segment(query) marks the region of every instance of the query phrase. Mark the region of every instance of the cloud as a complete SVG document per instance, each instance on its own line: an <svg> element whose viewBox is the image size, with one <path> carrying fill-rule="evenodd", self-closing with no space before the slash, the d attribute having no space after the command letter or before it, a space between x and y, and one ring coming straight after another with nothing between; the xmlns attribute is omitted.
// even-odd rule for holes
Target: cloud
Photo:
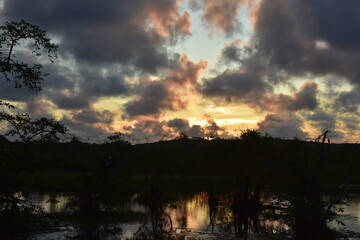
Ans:
<svg viewBox="0 0 360 240"><path fill-rule="evenodd" d="M262 56L268 56L269 62L272 65L295 75L302 75L306 73L310 73L314 75L324 75L328 74L342 76L346 78L353 83L360 83L360 71L357 64L360 60L360 45L358 39L360 35L357 30L360 26L357 10L360 6L360 2L356 1L349 1L345 4L335 0L318 0L320 1L308 0L302 1L298 0L294 1L275 0L273 1L263 1L258 13L258 16L255 28L255 39Z"/></svg>
<svg viewBox="0 0 360 240"><path fill-rule="evenodd" d="M70 95L65 92L49 91L49 95L51 95L51 100L56 104L58 108L63 109L69 110L86 108L90 106L90 102L85 98L85 99L80 95Z"/></svg>
<svg viewBox="0 0 360 240"><path fill-rule="evenodd" d="M203 61L196 63L191 62L184 53L180 58L177 65L170 69L162 79L155 80L149 79L144 79L135 89L135 100L125 103L125 110L128 116L155 115L159 115L163 111L167 110L174 111L184 109L186 109L190 100L190 95L196 91L197 81L199 79L201 72L205 70L207 66L207 62Z"/></svg>
<svg viewBox="0 0 360 240"><path fill-rule="evenodd" d="M206 136L205 132L207 130L203 128L199 125L194 125L190 127L189 120L186 119L176 118L167 122L167 126L173 129L174 129L174 133L184 133L189 136L192 137L198 137L202 138Z"/></svg>
<svg viewBox="0 0 360 240"><path fill-rule="evenodd" d="M281 94L275 94L271 83L267 79L262 70L253 66L248 69L244 66L240 71L232 71L228 70L211 79L207 79L202 86L202 91L205 96L225 99L227 103L243 103L260 110L274 110L279 111L286 110L290 111L309 110L314 110L317 106L317 100L318 84L314 82L308 82L303 85L299 91L291 95Z"/></svg>
<svg viewBox="0 0 360 240"><path fill-rule="evenodd" d="M189 120L185 119L177 118L173 119L169 121L168 120L167 126L174 128L179 128L177 129L185 128L189 126Z"/></svg>
<svg viewBox="0 0 360 240"><path fill-rule="evenodd" d="M237 46L231 45L229 46L228 46L223 49L221 54L223 59L227 62L240 62L242 58L241 51Z"/></svg>
<svg viewBox="0 0 360 240"><path fill-rule="evenodd" d="M155 142L158 141L169 134L169 131L166 126L166 122L164 121L152 120L140 120L135 123L135 124L124 127L124 130L134 138L139 143Z"/></svg>
<svg viewBox="0 0 360 240"><path fill-rule="evenodd" d="M179 133L184 133L190 137L201 138L207 137L211 139L218 137L230 137L229 133L226 131L225 127L219 126L214 119L209 116L205 116L207 123L205 126L195 125L190 126L189 120L181 118L177 118L166 121L157 119L140 119L136 120L133 124L123 127L124 131L134 137L137 141L141 143L148 142L153 142L161 140L166 140L173 139L179 136Z"/></svg>
<svg viewBox="0 0 360 240"><path fill-rule="evenodd" d="M159 114L163 110L176 110L178 106L180 108L184 108L186 103L180 102L179 103L179 99L174 98L164 84L161 82L148 81L139 87L138 93L138 99L132 101L125 104L125 112L131 116Z"/></svg>
<svg viewBox="0 0 360 240"><path fill-rule="evenodd" d="M0 82L0 90L1 100L10 101L27 101L33 98L34 96L34 94L30 92L31 91L25 88L14 88L14 84L11 82L9 82L2 78L2 76L1 75Z"/></svg>
<svg viewBox="0 0 360 240"><path fill-rule="evenodd" d="M90 107L80 110L76 110L72 111L71 118L66 116L61 119L62 123L69 128L69 133L81 138L87 141L94 142L103 142L104 140L110 132L114 132L114 130L111 126L114 120L116 114L108 110L98 111L94 107Z"/></svg>
<svg viewBox="0 0 360 240"><path fill-rule="evenodd" d="M66 63L61 65L54 66L50 65L45 65L46 69L50 69L51 73L44 83L44 89L41 95L56 104L58 108L71 110L72 109L78 109L87 108L100 97L128 96L131 92L131 86L126 81L127 76L125 71L114 66L91 66L87 64L82 64L75 62L78 67L74 69Z"/></svg>
<svg viewBox="0 0 360 240"><path fill-rule="evenodd" d="M240 29L241 25L237 18L240 10L240 8L245 1L233 0L224 0L220 1L216 0L204 0L204 5L205 9L203 14L202 19L208 26L214 29L227 34L231 34L235 31Z"/></svg>
<svg viewBox="0 0 360 240"><path fill-rule="evenodd" d="M341 112L348 112L358 114L356 115L360 116L360 85L358 85L350 91L344 92L341 93L338 98L336 102L336 104Z"/></svg>
<svg viewBox="0 0 360 240"><path fill-rule="evenodd" d="M113 121L115 114L107 110L102 111L100 112L90 108L91 109L84 109L79 112L74 113L73 117L72 119L78 123L91 124L102 123L107 124L111 124Z"/></svg>
<svg viewBox="0 0 360 240"><path fill-rule="evenodd" d="M317 109L317 111L310 113L305 113L304 115L306 118L306 120L312 122L314 126L318 128L319 129L326 129L324 128L331 129L329 128L333 129L336 123L336 115L332 114L333 113L328 113L321 109Z"/></svg>
<svg viewBox="0 0 360 240"><path fill-rule="evenodd" d="M355 133L360 132L359 126L360 122L360 117L359 115L357 116L341 116L339 117L339 121L344 123L345 128L351 130L351 134L356 137L357 136L359 136L360 135Z"/></svg>
<svg viewBox="0 0 360 240"><path fill-rule="evenodd" d="M221 98L225 99L228 103L233 102L238 102L242 101L249 104L253 106L261 105L260 101L262 100L264 95L268 92L272 92L273 91L271 86L262 80L261 71L254 68L249 70L241 71L230 71L228 70L211 79L207 79L202 86L202 92L205 96L212 97Z"/></svg>
<svg viewBox="0 0 360 240"><path fill-rule="evenodd" d="M302 125L302 121L293 114L288 115L272 114L267 114L263 120L257 123L258 129L261 133L267 133L273 137L278 137L286 139L290 139L297 138L303 139L309 135L301 129Z"/></svg>
<svg viewBox="0 0 360 240"><path fill-rule="evenodd" d="M317 100L316 96L318 91L318 84L314 82L308 82L303 85L299 91L295 93L291 96L282 94L277 95L275 98L277 98L278 104L282 107L280 108L286 109L290 111L307 110L312 110L316 109L317 105Z"/></svg>
<svg viewBox="0 0 360 240"><path fill-rule="evenodd" d="M307 113L308 121L317 126L325 124L326 119L321 119L320 108L327 112L327 119L337 124L339 118L337 111L351 115L359 115L359 97L360 71L357 65L360 60L360 41L356 41L360 35L357 30L360 26L356 9L360 8L360 3L356 1L350 1L345 4L338 1L312 0L299 1L273 0L275 1L261 1L254 12L255 16L251 50L244 53L245 44L228 44L222 51L221 56L225 63L237 63L237 69L227 70L214 77L207 79L202 87L203 94L208 97L218 99L223 99L226 104L234 104L243 103L269 113L268 117L260 124L262 128L284 126L284 114L291 115L290 124L299 135L303 136L299 128L304 120L297 117L299 111L313 111L313 114ZM313 79L320 77L325 78L325 85L328 89L320 91L319 84L313 80L309 80L293 94L283 93L276 94L273 89L280 84L287 85L293 85L291 81L299 77ZM343 86L346 80L354 88L349 91L340 90L339 86ZM337 79L337 88L329 85L326 79L333 79ZM351 123L343 125L353 127ZM326 95L326 91L334 93ZM281 135L279 130L274 132Z"/></svg>
<svg viewBox="0 0 360 240"><path fill-rule="evenodd" d="M6 0L2 14L5 19L17 20L24 19L40 26L59 38L61 42L61 54L70 53L79 61L84 61L92 64L105 63L112 63L129 64L141 70L154 73L160 68L168 67L171 63L168 57L166 46L167 40L191 34L190 30L191 24L188 12L180 13L177 0L167 0L151 1L147 0L119 1L106 0L101 2L94 0L83 1L59 0L52 1L40 0L31 3L23 0Z"/></svg>
<svg viewBox="0 0 360 240"><path fill-rule="evenodd" d="M125 121L137 122L129 125L129 131L138 135L145 134L148 139L155 139L163 134L174 134L182 130L191 136L204 136L212 131L220 133L226 130L210 120L207 127L196 125L191 126L188 120L182 118L165 121L167 113L187 109L191 106L195 96L213 100L218 104L231 105L245 104L266 115L265 119L258 123L260 129L285 137L290 137L289 132L305 137L302 127L305 121L316 127L331 122L348 134L359 128L358 124L360 100L360 37L358 15L360 1L350 0L345 3L335 0L273 0L269 1L231 0L190 0L192 10L199 10L204 25L216 33L235 36L241 32L240 14L249 14L253 33L246 41L238 39L224 47L220 56L225 71L208 71L205 79L199 80L207 67L207 61L192 62L186 54L175 54L177 41L192 35L191 14L182 8L186 5L180 0L164 0L102 1L38 0L33 2L20 0L5 0L1 15L1 21L24 19L45 29L60 46L60 57L54 65L44 64L44 70L50 74L42 85L44 89L36 98L25 89L14 89L12 84L4 81L0 82L0 94L3 100L24 102L25 110L37 116L51 111L56 107L66 111L73 119L64 119L79 133L95 136L101 131L109 131L115 113L98 111L92 107L100 98L117 97L127 101L120 109ZM39 59L28 58L27 50L18 48L15 53L27 62L33 63ZM293 87L291 92L276 92L282 86ZM294 79L306 82L296 90ZM48 60L40 58L41 64Z"/></svg>
<svg viewBox="0 0 360 240"><path fill-rule="evenodd" d="M27 101L26 100L26 105L24 111L27 113L31 113L30 117L34 119L43 117L52 118L57 118L53 116L52 111L53 108L49 102L39 97L38 97L35 96Z"/></svg>
<svg viewBox="0 0 360 240"><path fill-rule="evenodd" d="M63 124L69 128L69 133L81 138L85 140L85 141L94 142L103 142L105 138L109 135L109 132L105 131L104 130L104 129L92 124L85 124L78 122L75 121L66 117L60 120Z"/></svg>
<svg viewBox="0 0 360 240"><path fill-rule="evenodd" d="M208 115L205 115L207 123L204 128L206 136L210 138L211 139L221 137L225 138L230 136L229 135L225 127L222 127L217 124L215 120Z"/></svg>
<svg viewBox="0 0 360 240"><path fill-rule="evenodd" d="M165 80L169 82L173 82L173 83L184 86L185 85L192 87L197 84L197 80L199 80L201 73L206 69L208 64L206 61L202 60L197 63L192 62L188 57L186 54L182 54L179 60L177 65L171 69L170 70L167 75Z"/></svg>

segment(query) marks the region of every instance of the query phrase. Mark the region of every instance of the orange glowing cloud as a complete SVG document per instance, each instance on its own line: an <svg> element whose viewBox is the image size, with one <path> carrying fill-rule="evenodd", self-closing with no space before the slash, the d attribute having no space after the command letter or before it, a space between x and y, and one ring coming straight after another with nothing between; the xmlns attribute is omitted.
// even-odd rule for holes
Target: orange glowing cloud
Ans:
<svg viewBox="0 0 360 240"><path fill-rule="evenodd" d="M236 18L238 15L241 6L243 5L244 1L234 0L224 0L220 1L216 0L205 0L205 12L203 16L204 21L211 26L216 27L214 28L223 32L229 33L235 30L239 26L238 22Z"/></svg>
<svg viewBox="0 0 360 240"><path fill-rule="evenodd" d="M253 30L255 30L257 22L259 11L263 0L248 0L248 6L250 21L252 29Z"/></svg>
<svg viewBox="0 0 360 240"><path fill-rule="evenodd" d="M145 13L146 13L150 21L154 26L153 29L156 33L162 37L167 37L171 36L174 32L178 32L185 35L191 35L191 23L190 14L186 11L182 14L180 14L179 9L177 5L179 1L169 1L160 5L155 3L150 5Z"/></svg>
<svg viewBox="0 0 360 240"><path fill-rule="evenodd" d="M153 81L150 79L144 79L141 84L137 88L136 96L133 101L131 101L125 104L125 110L128 116L155 115L157 116L165 110L175 111L177 110L186 109L189 105L192 94L196 94L196 87L197 81L200 77L201 73L207 68L207 61L199 61L198 63L194 63L188 59L187 54L182 54L177 65L169 70L164 77L164 78L157 81Z"/></svg>

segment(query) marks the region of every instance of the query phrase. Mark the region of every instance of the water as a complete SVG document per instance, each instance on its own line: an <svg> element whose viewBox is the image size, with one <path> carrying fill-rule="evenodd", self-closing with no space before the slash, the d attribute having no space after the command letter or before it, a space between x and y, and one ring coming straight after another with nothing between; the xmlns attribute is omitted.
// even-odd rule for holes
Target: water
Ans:
<svg viewBox="0 0 360 240"><path fill-rule="evenodd" d="M201 192L190 197L181 197L178 200L165 205L164 211L171 219L173 227L178 236L183 236L183 240L201 239L205 240L210 239L229 239L235 237L234 233L233 216L229 203L226 197L220 198L219 205L211 211L212 216L210 219L210 208L208 202L208 196L206 192ZM339 229L345 232L352 231L352 236L350 240L360 239L360 196L351 196L346 199L348 206L344 206L344 211L340 214L339 218L346 226L337 225L335 222L331 223L331 227ZM39 206L49 213L57 213L65 211L67 203L70 201L71 197L62 195L37 194L33 194L30 201ZM69 236L75 236L78 232L79 228L71 223L67 223L52 232L40 234L33 236L32 240L59 239L68 239ZM141 228L151 228L151 224L147 222L136 221L134 222L116 223L115 226L121 228L122 232L114 238L109 238L105 237L101 239L130 239ZM124 206L124 210L141 213L149 213L150 209L142 205L137 202L137 197L135 194ZM271 231L286 230L287 226L277 221L270 221L260 217L260 226ZM261 239L257 235L253 235L255 239ZM169 224L165 228L169 229Z"/></svg>

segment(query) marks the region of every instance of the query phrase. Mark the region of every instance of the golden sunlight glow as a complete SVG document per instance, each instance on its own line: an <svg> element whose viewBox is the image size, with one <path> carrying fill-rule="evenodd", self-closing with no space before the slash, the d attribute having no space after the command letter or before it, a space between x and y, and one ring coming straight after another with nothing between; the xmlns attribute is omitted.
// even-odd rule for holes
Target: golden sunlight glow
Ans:
<svg viewBox="0 0 360 240"><path fill-rule="evenodd" d="M316 48L319 49L328 49L330 48L330 44L328 42L321 40L317 40L315 43Z"/></svg>
<svg viewBox="0 0 360 240"><path fill-rule="evenodd" d="M107 110L114 112L118 113L116 114L121 114L121 112L119 112L125 103L129 101L130 98L109 97L108 97L105 97L98 99L96 103L93 104L93 105L96 109L100 111Z"/></svg>

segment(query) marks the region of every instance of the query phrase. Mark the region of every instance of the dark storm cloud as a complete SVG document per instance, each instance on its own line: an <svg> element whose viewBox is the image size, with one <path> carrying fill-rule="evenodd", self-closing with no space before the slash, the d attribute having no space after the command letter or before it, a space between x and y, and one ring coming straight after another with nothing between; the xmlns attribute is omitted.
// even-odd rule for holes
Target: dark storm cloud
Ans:
<svg viewBox="0 0 360 240"><path fill-rule="evenodd" d="M316 109L318 103L317 102L317 89L318 85L316 83L312 82L308 82L303 85L299 91L295 93L291 96L280 94L278 97L279 104L283 106L283 108L292 111L304 110L304 109L308 110L312 110Z"/></svg>
<svg viewBox="0 0 360 240"><path fill-rule="evenodd" d="M173 119L169 121L168 120L167 126L175 128L184 128L189 126L189 120L185 119L175 118L177 119Z"/></svg>
<svg viewBox="0 0 360 240"><path fill-rule="evenodd" d="M227 137L229 136L227 132L224 127L219 126L210 116L205 116L207 119L207 123L205 126L195 125L190 126L189 120L185 119L177 118L167 121L159 120L139 120L132 126L124 127L124 130L138 140L136 142L151 142L158 141L162 139L173 139L179 136L179 133L183 133L190 137L201 138L207 137L211 138L222 137Z"/></svg>
<svg viewBox="0 0 360 240"><path fill-rule="evenodd" d="M360 85L357 85L355 88L350 91L346 92L342 92L339 96L337 100L336 104L339 108L341 112L349 112L357 114L359 117L360 115Z"/></svg>
<svg viewBox="0 0 360 240"><path fill-rule="evenodd" d="M323 129L328 129L334 131L336 126L338 125L337 116L337 114L332 111L328 112L322 109L319 108L312 112L307 112L302 115L306 120L308 122L320 132L325 130Z"/></svg>
<svg viewBox="0 0 360 240"><path fill-rule="evenodd" d="M52 94L51 99L57 106L58 108L63 109L69 110L74 109L80 109L89 107L90 103L88 100L89 99L84 99L80 96L68 96L68 95L56 92Z"/></svg>
<svg viewBox="0 0 360 240"><path fill-rule="evenodd" d="M77 77L72 71L69 67L63 66L59 66L55 64L48 64L44 65L44 72L50 73L42 84L43 91L45 91L48 89L54 89L58 90L71 89L73 88Z"/></svg>
<svg viewBox="0 0 360 240"><path fill-rule="evenodd" d="M225 128L218 125L214 119L207 115L206 117L207 123L204 128L205 130L206 136L212 138L216 138L221 136L224 137L228 137L228 134Z"/></svg>
<svg viewBox="0 0 360 240"><path fill-rule="evenodd" d="M317 101L316 97L318 90L318 85L314 82L309 82L307 83L306 83L302 86L300 91L294 94L294 98L292 104L289 106L290 110L296 110L305 109L312 110L316 108L317 106Z"/></svg>
<svg viewBox="0 0 360 240"><path fill-rule="evenodd" d="M85 64L77 64L77 69L71 69L67 66L46 65L46 70L51 70L52 74L50 74L44 82L44 89L42 93L45 97L54 102L60 109L80 109L89 107L91 103L101 97L124 96L130 94L131 86L125 82L126 74L116 68L112 66L93 66Z"/></svg>
<svg viewBox="0 0 360 240"><path fill-rule="evenodd" d="M0 92L1 100L10 101L27 101L36 96L34 94L29 90L25 88L14 88L14 84L5 80L1 75L0 78Z"/></svg>
<svg viewBox="0 0 360 240"><path fill-rule="evenodd" d="M25 109L21 111L25 111L26 113L30 113L31 118L35 119L38 118L45 117L50 118L54 118L53 114L51 110L51 105L47 102L42 99L43 98L38 97L34 97L34 98L29 99L26 103Z"/></svg>
<svg viewBox="0 0 360 240"><path fill-rule="evenodd" d="M239 48L235 46L228 46L223 49L221 54L223 58L225 61L234 62L240 62L241 60L241 52Z"/></svg>
<svg viewBox="0 0 360 240"><path fill-rule="evenodd" d="M135 99L125 104L125 110L127 115L131 117L134 116L159 115L162 111L167 110L174 111L184 109L188 106L189 101L189 97L197 89L197 81L199 78L202 71L206 69L208 63L204 61L199 61L198 63L194 63L188 59L187 55L183 53L178 60L177 64L168 70L163 78L154 81L150 79L144 79L135 89Z"/></svg>
<svg viewBox="0 0 360 240"><path fill-rule="evenodd" d="M194 125L190 127L189 120L186 119L176 118L167 122L167 126L174 129L175 132L180 133L184 133L189 136L192 137L205 137L205 133L206 129L203 128L199 125Z"/></svg>
<svg viewBox="0 0 360 240"><path fill-rule="evenodd" d="M125 130L135 138L137 142L142 143L153 142L158 141L164 137L170 135L169 131L165 129L166 124L167 123L163 121L151 120L142 120L144 121L139 121L132 126L125 127L124 130Z"/></svg>
<svg viewBox="0 0 360 240"><path fill-rule="evenodd" d="M85 141L96 142L101 142L105 139L108 134L106 131L91 124L85 124L77 122L71 119L65 117L65 118L61 119L62 123L69 128L69 133L81 138L85 140Z"/></svg>
<svg viewBox="0 0 360 240"><path fill-rule="evenodd" d="M101 62L111 63L116 62L124 64L131 64L143 71L154 72L160 67L168 67L169 61L165 47L166 37L176 38L173 34L185 35L190 34L190 25L188 13L180 14L175 0L165 0L153 1L145 0L123 1L114 1L110 0L102 1L91 0L83 1L59 0L52 1L42 0L33 1L17 0L6 0L2 14L5 19L12 20L24 19L40 26L61 39L61 51L70 53L75 55L76 59L95 64Z"/></svg>
<svg viewBox="0 0 360 240"><path fill-rule="evenodd" d="M274 137L278 137L288 139L292 139L296 137L299 138L303 139L303 138L307 137L307 133L301 130L302 122L302 121L292 114L283 116L276 114L268 114L264 117L266 118L262 121L258 122L258 130L263 133L267 133L271 136Z"/></svg>
<svg viewBox="0 0 360 240"><path fill-rule="evenodd" d="M206 96L215 97L221 97L227 100L228 102L244 100L246 102L253 102L255 106L256 101L262 98L264 94L268 91L272 91L272 87L261 80L260 72L255 70L253 71L243 72L239 72L227 71L215 77L216 78L209 79L204 83L202 87L202 91Z"/></svg>
<svg viewBox="0 0 360 240"><path fill-rule="evenodd" d="M335 116L324 111L324 110L319 109L313 113L309 113L304 115L307 117L307 120L318 122L322 122L325 125L331 125L335 123L336 117Z"/></svg>
<svg viewBox="0 0 360 240"><path fill-rule="evenodd" d="M349 129L354 132L359 130L360 124L360 116L358 115L359 116L342 117L340 115L340 121L344 122L346 128Z"/></svg>
<svg viewBox="0 0 360 240"><path fill-rule="evenodd" d="M312 81L304 84L299 91L291 95L281 94L275 94L272 87L261 75L259 70L254 69L253 71L237 72L227 71L219 75L212 79L209 79L203 84L202 89L203 94L209 97L213 97L225 99L229 103L236 103L241 102L261 110L275 110L279 111L284 110L292 111L307 110L314 110L317 106L317 89L318 85Z"/></svg>
<svg viewBox="0 0 360 240"><path fill-rule="evenodd" d="M83 109L82 111L73 115L73 120L80 123L90 124L103 123L108 124L112 123L114 118L115 114L107 110L102 111L100 112L93 109Z"/></svg>
<svg viewBox="0 0 360 240"><path fill-rule="evenodd" d="M81 84L80 90L83 97L90 96L95 97L112 96L116 96L125 95L129 94L130 87L125 81L125 77L126 75L121 72L116 70L116 66L114 69L111 67L97 67L99 68L88 66L84 66L79 70L79 75L81 78L80 84ZM106 70L107 74L101 74L102 70Z"/></svg>
<svg viewBox="0 0 360 240"><path fill-rule="evenodd" d="M299 1L298 4L303 6L303 8L309 10L308 14L314 19L313 24L311 27L311 35L319 39L325 40L329 43L331 47L342 49L348 51L360 50L360 33L359 29L360 25L359 13L360 9L360 3L356 0L349 0L344 2L333 0L307 0L303 1ZM301 9L297 10L301 12Z"/></svg>
<svg viewBox="0 0 360 240"><path fill-rule="evenodd" d="M76 136L85 137L86 141L97 142L102 142L109 133L107 133L113 131L112 127L107 126L112 123L116 114L112 112L107 110L99 111L91 107L79 111L73 111L71 118L65 117L61 120L65 125L69 127L70 133Z"/></svg>
<svg viewBox="0 0 360 240"><path fill-rule="evenodd" d="M199 125L194 125L190 127L186 133L188 136L192 137L196 137L201 138L205 137L205 132L203 128Z"/></svg>
<svg viewBox="0 0 360 240"><path fill-rule="evenodd" d="M7 81L4 74L0 72L0 99L10 101L15 101L22 102L29 101L42 94L36 94L22 84L20 87L15 88L14 83L17 81L14 75L9 74L8 76L11 81ZM37 65L36 57L28 51L14 47L14 53L12 56L13 60L27 63L29 67L33 67L36 63ZM49 73L48 69L44 69L42 73ZM41 80L39 84L42 84ZM21 83L23 81L18 81Z"/></svg>
<svg viewBox="0 0 360 240"><path fill-rule="evenodd" d="M125 109L128 114L132 116L137 115L144 115L159 114L162 109L172 109L172 105L171 102L167 101L170 96L168 90L162 82L150 82L140 90L139 94L141 98L125 104Z"/></svg>
<svg viewBox="0 0 360 240"><path fill-rule="evenodd" d="M352 83L360 83L360 70L357 65L360 60L360 47L359 34L360 22L358 16L358 11L360 8L360 2L352 0L344 2L333 0L312 0L298 1L275 0L273 1L263 1L259 11L255 30L256 39L260 52L264 56L268 56L271 65L276 66L293 74L301 75L307 73L318 75L332 74L347 77Z"/></svg>

